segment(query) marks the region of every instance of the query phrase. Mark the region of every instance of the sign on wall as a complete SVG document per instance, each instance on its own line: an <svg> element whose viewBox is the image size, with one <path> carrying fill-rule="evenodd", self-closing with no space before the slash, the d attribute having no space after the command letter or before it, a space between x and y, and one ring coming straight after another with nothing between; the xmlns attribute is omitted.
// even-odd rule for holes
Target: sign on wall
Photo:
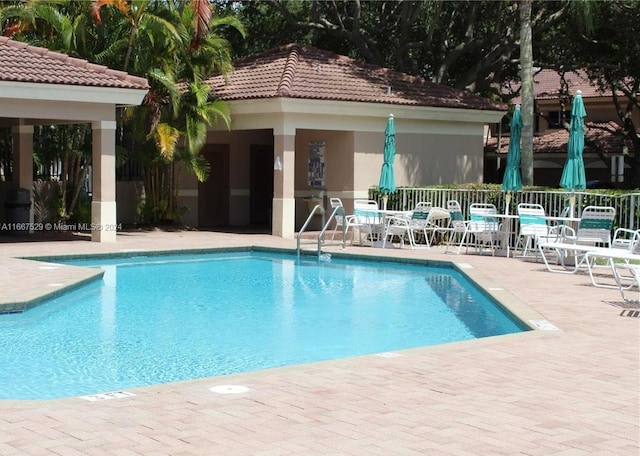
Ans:
<svg viewBox="0 0 640 456"><path fill-rule="evenodd" d="M309 143L308 164L308 182L310 187L323 188L325 184L325 150L326 146L324 141L312 141Z"/></svg>

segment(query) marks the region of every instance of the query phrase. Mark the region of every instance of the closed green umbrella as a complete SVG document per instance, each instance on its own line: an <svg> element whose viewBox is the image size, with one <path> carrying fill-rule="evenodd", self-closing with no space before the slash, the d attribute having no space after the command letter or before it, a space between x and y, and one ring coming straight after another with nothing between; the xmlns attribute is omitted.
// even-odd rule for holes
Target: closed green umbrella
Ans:
<svg viewBox="0 0 640 456"><path fill-rule="evenodd" d="M511 200L512 192L521 190L522 184L520 172L521 150L520 142L521 138L522 123L522 119L519 105L517 105L514 112L510 125L510 134L507 158L507 164L503 178L502 187L503 191L506 191L505 213L508 213L509 204Z"/></svg>
<svg viewBox="0 0 640 456"><path fill-rule="evenodd" d="M379 189L383 196L383 209L386 209L388 194L396 191L394 172L394 162L396 149L394 116L390 113L385 131L385 140L383 152L383 161L379 185Z"/></svg>
<svg viewBox="0 0 640 456"><path fill-rule="evenodd" d="M586 184L585 169L583 160L584 138L584 120L586 113L580 91L578 89L572 103L572 109L570 122L569 137L567 145L567 160L565 164L560 182L560 186L573 192L586 189ZM571 216L574 216L575 199L575 195L572 193L571 198Z"/></svg>

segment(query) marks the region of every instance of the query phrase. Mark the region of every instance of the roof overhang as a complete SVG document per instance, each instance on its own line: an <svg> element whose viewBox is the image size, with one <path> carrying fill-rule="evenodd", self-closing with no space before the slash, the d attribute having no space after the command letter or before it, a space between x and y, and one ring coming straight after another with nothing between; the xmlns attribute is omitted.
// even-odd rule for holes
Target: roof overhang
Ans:
<svg viewBox="0 0 640 456"><path fill-rule="evenodd" d="M107 104L119 106L131 106L140 105L148 90L144 89L116 88L104 87L33 83L16 81L0 81L0 99L16 100L60 101L99 104Z"/></svg>
<svg viewBox="0 0 640 456"><path fill-rule="evenodd" d="M378 119L386 118L393 113L396 119L403 119L395 127L400 131L414 131L425 132L424 128L425 122L437 125L472 124L481 125L498 122L506 113L505 111L479 110L406 105L305 99L295 98L271 98L267 99L239 100L228 101L231 111L232 129L237 130L272 128L277 129L285 120L287 130L298 128L317 129L327 129L341 131L380 131Z"/></svg>

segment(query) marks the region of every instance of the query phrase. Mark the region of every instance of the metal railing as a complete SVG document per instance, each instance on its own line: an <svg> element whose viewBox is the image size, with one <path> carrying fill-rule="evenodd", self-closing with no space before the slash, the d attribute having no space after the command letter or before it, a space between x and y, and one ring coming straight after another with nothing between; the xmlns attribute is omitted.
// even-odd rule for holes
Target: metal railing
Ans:
<svg viewBox="0 0 640 456"><path fill-rule="evenodd" d="M346 214L342 206L336 206L333 210L326 222L323 226L321 231L318 236L317 244L317 248L318 256L322 255L321 249L322 245L325 241L325 233L329 228L331 223L337 216L341 216L343 221L347 220L346 219ZM346 223L342 223L340 227L341 227L341 243L343 250L346 246Z"/></svg>
<svg viewBox="0 0 640 456"><path fill-rule="evenodd" d="M446 207L449 200L456 200L460 203L463 213L467 214L471 203L492 203L500 210L505 211L506 193L500 190L486 189L409 188L400 188L388 196L387 208L394 210L411 210L418 202L425 201L431 202L434 207ZM614 228L627 228L633 230L640 229L640 193L608 194L602 194L587 192L575 192L575 215L579 216L582 212L583 208L590 205L601 206L613 206L616 210L616 219L614 223ZM572 193L567 191L539 190L512 192L508 213L515 214L518 203L529 203L542 204L548 216L560 216L570 205L570 200ZM382 196L375 188L369 190L369 197L381 203Z"/></svg>
<svg viewBox="0 0 640 456"><path fill-rule="evenodd" d="M296 250L298 259L300 255L302 241L302 235L306 230L316 212L319 212L322 216L322 226L325 227L325 210L322 205L318 204L313 209L310 213L304 224L297 234L297 246ZM321 237L319 236L317 240L317 249L318 257L320 257L321 253ZM316 241L312 242L316 243Z"/></svg>
<svg viewBox="0 0 640 456"><path fill-rule="evenodd" d="M299 259L302 242L302 235L311 221L314 215L318 212L322 215L322 228L315 242L317 243L317 255L320 260L322 254L322 246L325 242L325 234L331 223L335 218L337 216L343 216L343 221L346 216L343 206L335 207L325 223L325 217L326 211L322 205L318 204L313 208L303 226L298 233L297 238L297 256ZM342 247L346 248L346 225L343 223L341 227L342 233L341 240Z"/></svg>

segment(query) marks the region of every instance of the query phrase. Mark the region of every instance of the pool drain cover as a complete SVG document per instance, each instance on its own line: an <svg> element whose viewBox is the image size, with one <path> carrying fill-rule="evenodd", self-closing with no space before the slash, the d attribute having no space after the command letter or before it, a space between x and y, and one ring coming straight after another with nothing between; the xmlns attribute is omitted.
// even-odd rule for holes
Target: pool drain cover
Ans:
<svg viewBox="0 0 640 456"><path fill-rule="evenodd" d="M249 391L248 387L237 385L222 385L218 386L212 387L210 389L211 392L222 394L236 394L243 393Z"/></svg>

